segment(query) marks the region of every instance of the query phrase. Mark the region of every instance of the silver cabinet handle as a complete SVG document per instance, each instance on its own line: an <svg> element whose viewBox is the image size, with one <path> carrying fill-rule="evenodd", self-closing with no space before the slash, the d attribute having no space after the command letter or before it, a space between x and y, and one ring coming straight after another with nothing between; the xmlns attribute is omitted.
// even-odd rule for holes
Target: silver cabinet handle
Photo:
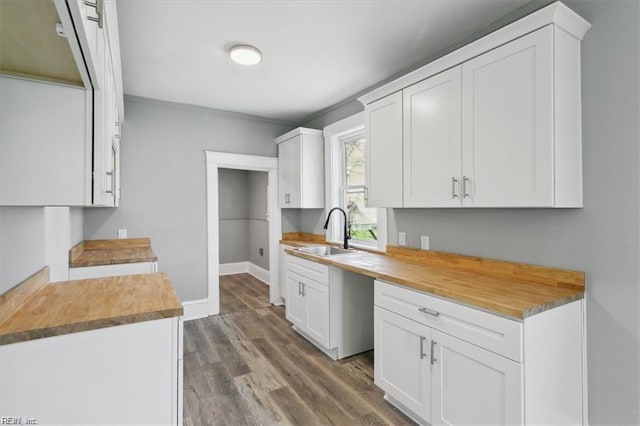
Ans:
<svg viewBox="0 0 640 426"><path fill-rule="evenodd" d="M110 189L105 191L105 193L113 194L114 192L114 175L113 171L108 171L110 172L105 172L106 175L111 177Z"/></svg>
<svg viewBox="0 0 640 426"><path fill-rule="evenodd" d="M94 2L92 2L85 0L84 4L90 7L93 7L96 11L97 17L87 16L87 19L91 21L99 23L98 24L98 26L101 30L103 27L103 0L97 0Z"/></svg>
<svg viewBox="0 0 640 426"><path fill-rule="evenodd" d="M434 347L436 344L437 343L433 340L431 340L430 351L431 352L430 355L431 359L430 360L431 365L433 365L437 360L435 357L435 352Z"/></svg>
<svg viewBox="0 0 640 426"><path fill-rule="evenodd" d="M302 296L304 297L306 296L306 292L305 291L306 285L303 283L301 283L302 287Z"/></svg>
<svg viewBox="0 0 640 426"><path fill-rule="evenodd" d="M426 355L424 352L424 342L426 339L425 337L421 336L420 337L420 359L424 359Z"/></svg>
<svg viewBox="0 0 640 426"><path fill-rule="evenodd" d="M456 192L456 184L458 183L458 179L454 177L452 177L452 199L454 199L458 198L458 194Z"/></svg>
<svg viewBox="0 0 640 426"><path fill-rule="evenodd" d="M470 197L470 196L467 190L467 183L471 184L470 183L470 178L463 176L463 190L462 188L463 193L463 197L466 198Z"/></svg>
<svg viewBox="0 0 640 426"><path fill-rule="evenodd" d="M302 283L298 282L298 295L300 296L302 293L301 288L301 284Z"/></svg>
<svg viewBox="0 0 640 426"><path fill-rule="evenodd" d="M435 311L422 307L418 309L420 312L436 317L437 317L441 314L439 312Z"/></svg>
<svg viewBox="0 0 640 426"><path fill-rule="evenodd" d="M365 186L364 189L364 198L365 204L368 203L369 199L368 192L369 190L367 186Z"/></svg>

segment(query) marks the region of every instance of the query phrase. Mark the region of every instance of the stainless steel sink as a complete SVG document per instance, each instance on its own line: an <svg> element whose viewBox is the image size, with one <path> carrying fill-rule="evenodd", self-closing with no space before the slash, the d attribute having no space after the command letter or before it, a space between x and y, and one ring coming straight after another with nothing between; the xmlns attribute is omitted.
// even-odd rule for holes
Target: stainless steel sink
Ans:
<svg viewBox="0 0 640 426"><path fill-rule="evenodd" d="M341 254L352 253L356 251L353 249L346 249L334 246L312 246L308 247L305 247L294 249L301 252L318 256L323 257L331 256Z"/></svg>

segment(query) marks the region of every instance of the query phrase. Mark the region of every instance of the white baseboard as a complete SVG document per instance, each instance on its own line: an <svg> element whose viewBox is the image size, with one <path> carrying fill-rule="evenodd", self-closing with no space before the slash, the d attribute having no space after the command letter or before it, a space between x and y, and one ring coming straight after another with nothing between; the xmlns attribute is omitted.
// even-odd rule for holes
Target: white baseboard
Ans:
<svg viewBox="0 0 640 426"><path fill-rule="evenodd" d="M270 272L267 270L261 267L250 262L248 262L248 273L260 280L269 285L270 281Z"/></svg>
<svg viewBox="0 0 640 426"><path fill-rule="evenodd" d="M183 302L182 303L184 311L183 321L187 321L207 317L208 315L208 299L198 299L200 300L195 300Z"/></svg>
<svg viewBox="0 0 640 426"><path fill-rule="evenodd" d="M239 262L220 264L219 267L219 276L227 275L243 273L248 273L248 266L249 262L247 260L243 262Z"/></svg>
<svg viewBox="0 0 640 426"><path fill-rule="evenodd" d="M269 271L253 263L248 261L238 262L222 264L219 265L219 276L227 275L243 273L248 273L260 280L269 285L270 279L270 275Z"/></svg>

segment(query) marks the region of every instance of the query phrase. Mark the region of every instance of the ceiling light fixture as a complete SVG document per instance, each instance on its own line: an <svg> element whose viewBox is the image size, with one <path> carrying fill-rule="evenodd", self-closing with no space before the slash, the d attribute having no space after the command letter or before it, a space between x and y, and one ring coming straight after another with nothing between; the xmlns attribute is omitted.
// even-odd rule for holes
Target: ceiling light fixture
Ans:
<svg viewBox="0 0 640 426"><path fill-rule="evenodd" d="M243 65L256 65L262 61L262 55L260 51L256 47L249 45L241 44L230 47L229 54L232 60L237 63Z"/></svg>

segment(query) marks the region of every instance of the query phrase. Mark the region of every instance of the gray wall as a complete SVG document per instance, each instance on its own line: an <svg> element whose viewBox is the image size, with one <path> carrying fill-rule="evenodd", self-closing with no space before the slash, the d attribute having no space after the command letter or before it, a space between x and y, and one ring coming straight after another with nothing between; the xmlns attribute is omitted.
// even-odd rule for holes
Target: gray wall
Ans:
<svg viewBox="0 0 640 426"><path fill-rule="evenodd" d="M220 264L249 261L269 271L269 230L266 218L267 208L267 192L268 176L266 172L226 169L219 169L219 211L220 247ZM260 249L264 251L260 256Z"/></svg>
<svg viewBox="0 0 640 426"><path fill-rule="evenodd" d="M291 209L287 208L285 209L281 209L282 223L282 233L291 232L297 232L302 231L300 224L300 209Z"/></svg>
<svg viewBox="0 0 640 426"><path fill-rule="evenodd" d="M286 124L207 109L163 102L126 97L126 118L122 128L121 159L121 176L123 191L121 206L116 209L84 209L84 238L114 238L118 228L126 228L130 237L150 237L159 261L159 270L167 273L181 299L185 301L205 298L207 294L207 268L205 162L204 150L258 155L275 157L277 153L274 138L284 133L292 127Z"/></svg>
<svg viewBox="0 0 640 426"><path fill-rule="evenodd" d="M221 264L248 261L249 255L248 197L248 172L245 170L219 169L218 173L219 185L219 252Z"/></svg>
<svg viewBox="0 0 640 426"><path fill-rule="evenodd" d="M70 208L70 215L71 245L73 246L83 240L83 208Z"/></svg>
<svg viewBox="0 0 640 426"><path fill-rule="evenodd" d="M326 232L323 228L324 223L326 219L325 209L299 209L299 215L300 231L309 233L318 234L325 234ZM334 206L327 206L327 211Z"/></svg>
<svg viewBox="0 0 640 426"><path fill-rule="evenodd" d="M43 207L0 207L0 294L4 293L46 265L45 216Z"/></svg>
<svg viewBox="0 0 640 426"><path fill-rule="evenodd" d="M268 203L267 191L268 181L268 172L248 171L248 217L249 239L249 261L261 267L266 270L269 270L269 228L267 219ZM263 255L260 254L260 249L262 249Z"/></svg>
<svg viewBox="0 0 640 426"><path fill-rule="evenodd" d="M68 252L70 248L82 239L82 209L65 207L0 207L0 294L4 293L45 266L49 266L51 282L66 281L68 277Z"/></svg>
<svg viewBox="0 0 640 426"><path fill-rule="evenodd" d="M640 332L640 270L640 174L639 126L640 106L640 16L639 3L634 0L623 1L567 0L566 4L594 25L582 41L582 55L584 208L563 210L543 209L394 209L389 216L389 237L391 245L397 243L397 230L407 232L408 246L419 247L419 235L429 235L432 249L585 271L587 276L588 375L589 395L589 419L592 424L640 424ZM357 112L356 104L348 103L303 125L319 128ZM302 212L300 224L313 224L313 212Z"/></svg>

